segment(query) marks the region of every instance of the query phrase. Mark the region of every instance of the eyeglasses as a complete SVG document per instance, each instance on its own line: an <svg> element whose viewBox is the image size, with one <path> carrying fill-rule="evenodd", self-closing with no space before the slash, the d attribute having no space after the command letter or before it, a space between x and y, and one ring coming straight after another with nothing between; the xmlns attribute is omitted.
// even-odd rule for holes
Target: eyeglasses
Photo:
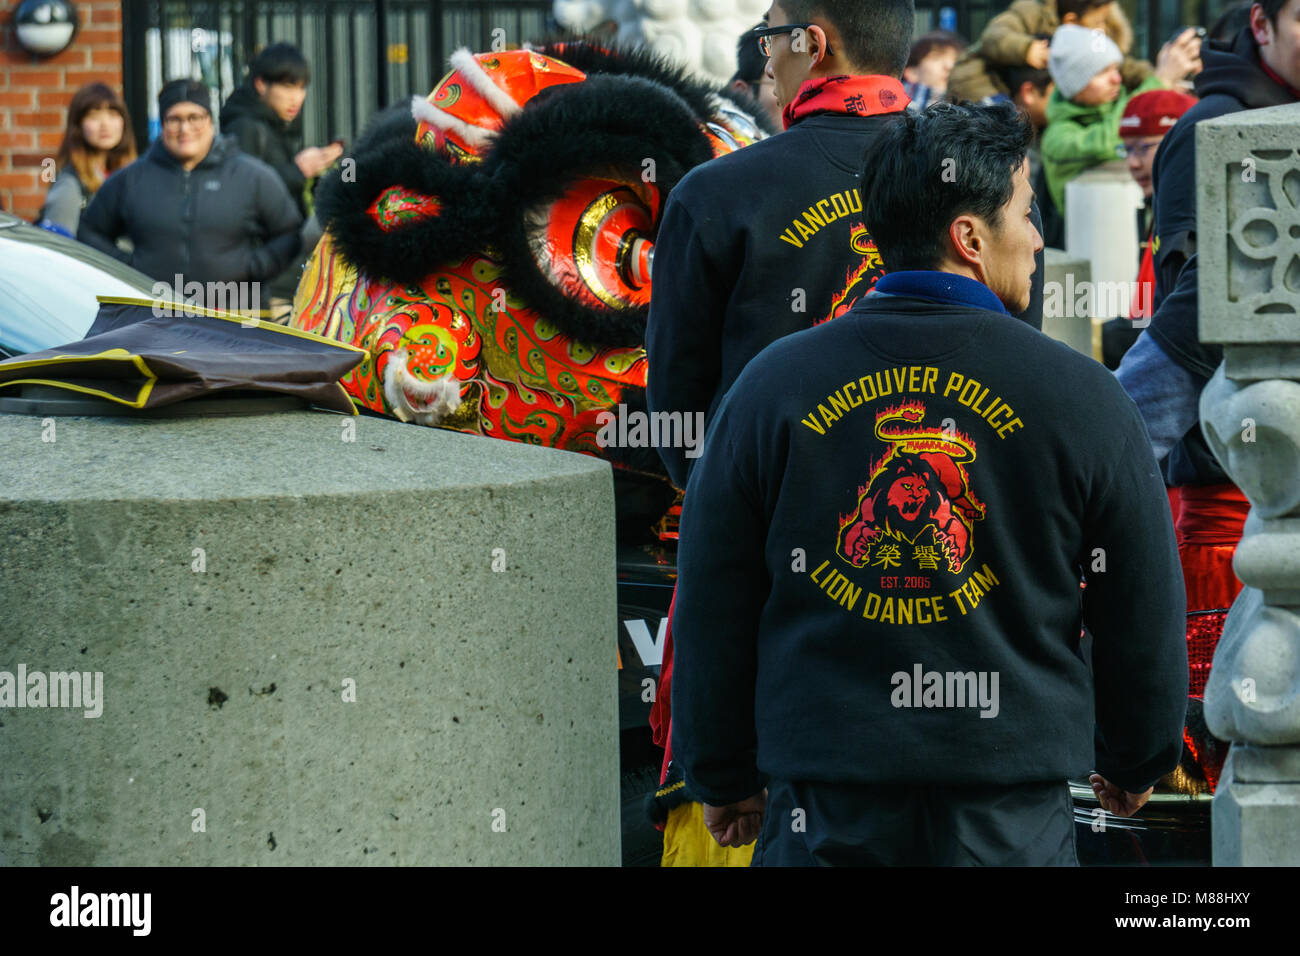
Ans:
<svg viewBox="0 0 1300 956"><path fill-rule="evenodd" d="M166 117L162 122L163 127L171 131L176 131L187 125L193 128L199 129L205 126L211 119L211 114L205 113L195 113L181 116L173 115Z"/></svg>
<svg viewBox="0 0 1300 956"><path fill-rule="evenodd" d="M1160 141L1152 143L1143 143L1133 142L1124 144L1123 148L1126 156L1142 159L1152 150L1156 149L1160 146Z"/></svg>
<svg viewBox="0 0 1300 956"><path fill-rule="evenodd" d="M809 23L797 23L774 27L756 27L752 32L757 40L760 51L765 57L771 57L771 37L776 35L791 34L797 31L805 30L815 24ZM826 56L833 55L828 44L825 49Z"/></svg>

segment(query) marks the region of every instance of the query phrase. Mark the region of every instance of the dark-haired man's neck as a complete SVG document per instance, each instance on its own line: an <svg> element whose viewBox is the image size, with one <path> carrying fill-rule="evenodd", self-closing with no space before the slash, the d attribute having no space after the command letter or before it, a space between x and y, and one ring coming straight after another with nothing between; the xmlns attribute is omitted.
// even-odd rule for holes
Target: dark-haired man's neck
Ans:
<svg viewBox="0 0 1300 956"><path fill-rule="evenodd" d="M873 291L883 294L917 298L949 304L967 306L997 312L1008 313L1008 307L990 288L972 276L941 269L927 270L907 270L891 272L878 279Z"/></svg>

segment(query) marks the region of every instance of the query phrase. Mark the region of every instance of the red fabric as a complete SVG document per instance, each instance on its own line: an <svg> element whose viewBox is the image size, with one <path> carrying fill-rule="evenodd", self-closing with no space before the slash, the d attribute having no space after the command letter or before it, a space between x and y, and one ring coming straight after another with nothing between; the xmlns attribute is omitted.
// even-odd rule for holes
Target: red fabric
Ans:
<svg viewBox="0 0 1300 956"><path fill-rule="evenodd" d="M1152 306L1156 279L1154 265L1152 240L1153 230L1148 233L1148 240L1140 264L1136 287L1130 308L1129 316L1131 319L1150 318L1153 311Z"/></svg>
<svg viewBox="0 0 1300 956"><path fill-rule="evenodd" d="M1270 79L1287 90L1293 99L1300 100L1300 91L1293 87L1285 80L1271 69L1264 61L1261 56L1258 61L1262 69Z"/></svg>
<svg viewBox="0 0 1300 956"><path fill-rule="evenodd" d="M1169 132L1180 117L1199 101L1196 97L1173 90L1149 90L1130 99L1123 112L1119 126L1121 137L1139 137L1162 136Z"/></svg>
<svg viewBox="0 0 1300 956"><path fill-rule="evenodd" d="M1243 586L1232 569L1232 561L1249 509L1249 503L1239 489L1229 483L1209 486L1185 486L1180 489L1181 507L1176 526L1180 559L1184 574L1188 612L1229 608Z"/></svg>
<svg viewBox="0 0 1300 956"><path fill-rule="evenodd" d="M834 113L862 116L868 116L902 112L910 101L898 79L879 75L837 75L806 80L801 86L795 97L782 112L783 128L788 129L807 116L819 113Z"/></svg>
<svg viewBox="0 0 1300 956"><path fill-rule="evenodd" d="M1167 493L1171 511L1171 516L1176 531L1181 509L1181 500L1180 489L1176 487L1167 487Z"/></svg>
<svg viewBox="0 0 1300 956"><path fill-rule="evenodd" d="M665 782L672 756L671 745L671 688L673 664L673 651L672 622L675 605L676 588L670 605L664 639L664 646L658 685L649 716L653 742L664 749L665 753L661 766L660 785Z"/></svg>

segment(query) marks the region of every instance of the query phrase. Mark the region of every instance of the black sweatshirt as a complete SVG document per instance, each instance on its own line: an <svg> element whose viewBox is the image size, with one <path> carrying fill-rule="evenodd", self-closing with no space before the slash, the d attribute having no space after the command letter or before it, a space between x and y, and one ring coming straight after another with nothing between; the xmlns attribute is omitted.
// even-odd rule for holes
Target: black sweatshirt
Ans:
<svg viewBox="0 0 1300 956"><path fill-rule="evenodd" d="M1197 200L1195 154L1195 127L1200 121L1251 109L1281 105L1296 101L1291 92L1264 73L1251 31L1246 27L1227 49L1207 44L1202 53L1204 67L1193 82L1200 101L1184 114L1162 142L1153 167L1156 286L1150 334L1173 361L1207 382L1222 360L1222 346L1200 342L1198 323L1198 264L1194 256L1196 245ZM1218 484L1229 480L1209 449L1198 423L1170 452L1166 465L1170 485Z"/></svg>
<svg viewBox="0 0 1300 956"><path fill-rule="evenodd" d="M883 271L862 219L858 187L865 150L879 132L902 113L866 117L827 113L804 118L782 133L706 163L689 172L670 194L655 240L654 282L646 335L648 366L647 401L651 411L703 413L708 423L722 396L749 361L775 339L810 327L847 310L857 297L866 293ZM684 489L692 463L682 447L658 449L672 481ZM1020 318L1041 329L1043 258L1037 254L1033 301Z"/></svg>
<svg viewBox="0 0 1300 956"><path fill-rule="evenodd" d="M873 293L836 321L785 338L763 351L739 377L720 407L684 499L674 620L673 749L691 791L710 804L732 803L760 790L762 777L846 783L1011 784L1076 777L1094 769L1130 792L1143 790L1178 763L1187 692L1184 588L1165 491L1138 410L1106 368L1012 319L982 284L941 273L899 273L880 282L909 290L907 276L942 276L965 302ZM1084 623L1095 637L1091 676L1078 648Z"/></svg>
<svg viewBox="0 0 1300 956"><path fill-rule="evenodd" d="M306 178L294 160L303 147L303 116L301 112L291 121L285 122L258 95L250 82L234 90L221 109L221 132L236 139L242 151L261 160L271 166L281 178L303 217L307 215L303 193Z"/></svg>
<svg viewBox="0 0 1300 956"><path fill-rule="evenodd" d="M111 175L82 214L77 239L122 260L155 279L171 284L178 273L190 282L266 280L280 273L299 251L301 218L281 179L263 162L240 152L232 140L216 138L208 154L193 170L186 172L159 139L152 144L142 158ZM114 243L121 234L131 237L134 253L124 254Z"/></svg>

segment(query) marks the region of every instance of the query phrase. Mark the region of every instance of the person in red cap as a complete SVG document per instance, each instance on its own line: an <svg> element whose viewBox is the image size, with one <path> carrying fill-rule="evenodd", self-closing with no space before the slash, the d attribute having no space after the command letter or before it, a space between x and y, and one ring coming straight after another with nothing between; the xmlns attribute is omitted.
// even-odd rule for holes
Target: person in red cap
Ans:
<svg viewBox="0 0 1300 956"><path fill-rule="evenodd" d="M1131 176L1143 191L1144 203L1138 214L1138 228L1140 245L1138 281L1128 318L1113 319L1103 327L1103 362L1109 369L1117 369L1124 354L1135 341L1152 314L1155 274L1151 242L1153 223L1154 196L1152 170L1158 146L1181 116L1197 103L1196 97L1173 90L1150 90L1132 98L1125 107L1118 125Z"/></svg>

